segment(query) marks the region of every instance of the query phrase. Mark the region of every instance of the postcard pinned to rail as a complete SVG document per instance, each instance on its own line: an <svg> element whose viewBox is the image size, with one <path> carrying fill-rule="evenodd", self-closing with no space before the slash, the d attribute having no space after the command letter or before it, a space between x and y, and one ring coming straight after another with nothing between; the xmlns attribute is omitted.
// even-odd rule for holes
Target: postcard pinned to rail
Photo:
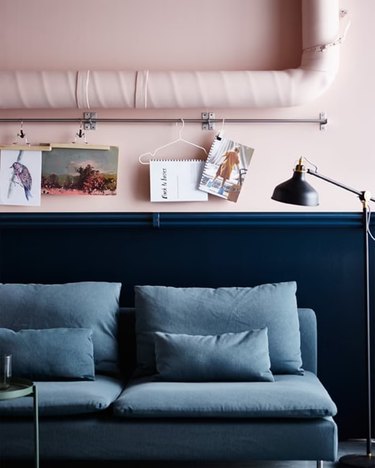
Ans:
<svg viewBox="0 0 375 468"><path fill-rule="evenodd" d="M42 159L42 176L41 189L43 195L61 195L65 196L88 195L116 195L117 187L118 165L118 147L113 146L94 149L89 147L85 148L73 144L66 147L62 145L53 146L51 151L43 152Z"/></svg>
<svg viewBox="0 0 375 468"><path fill-rule="evenodd" d="M41 200L40 185L41 187L41 174L42 152L38 150L1 150L0 167L0 203L4 205L40 206Z"/></svg>

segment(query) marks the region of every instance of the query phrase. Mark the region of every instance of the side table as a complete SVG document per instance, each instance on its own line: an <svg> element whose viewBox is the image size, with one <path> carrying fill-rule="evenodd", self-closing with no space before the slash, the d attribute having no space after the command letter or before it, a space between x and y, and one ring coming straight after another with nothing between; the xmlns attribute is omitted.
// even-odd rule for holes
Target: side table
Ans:
<svg viewBox="0 0 375 468"><path fill-rule="evenodd" d="M11 380L10 386L6 389L0 390L0 400L4 400L24 397L27 396L33 396L33 405L34 427L34 446L35 464L35 468L39 468L39 426L38 403L38 394L36 385L32 381L25 379L15 378Z"/></svg>

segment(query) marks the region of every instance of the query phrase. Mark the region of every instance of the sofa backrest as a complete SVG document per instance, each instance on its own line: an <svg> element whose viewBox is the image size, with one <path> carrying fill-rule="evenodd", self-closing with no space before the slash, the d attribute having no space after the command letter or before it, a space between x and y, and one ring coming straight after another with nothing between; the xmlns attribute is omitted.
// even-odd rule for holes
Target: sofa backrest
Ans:
<svg viewBox="0 0 375 468"><path fill-rule="evenodd" d="M118 337L119 343L119 362L122 372L128 379L136 368L136 346L135 323L135 308L120 308L119 319L119 333ZM317 326L315 313L312 309L304 308L299 308L298 311L300 327L301 341L301 351L303 367L306 370L317 373Z"/></svg>
<svg viewBox="0 0 375 468"><path fill-rule="evenodd" d="M48 284L36 283L0 283L0 327L12 330L16 332L22 330L45 330L38 335L39 347L43 341L45 346L41 355L47 356L51 353L56 353L61 357L61 362L69 366L69 353L61 353L56 341L51 336L51 329L62 328L80 328L91 329L96 372L114 374L118 372L117 345L116 335L117 329L117 316L122 284L118 282L92 281L76 281L78 282ZM14 357L14 364L21 362L26 365L17 368L31 371L18 377L30 378L34 373L34 364L30 367L28 362L23 363L19 348ZM43 378L39 371L44 369L47 373L44 377L49 379L54 376L47 372L48 367L45 362L37 371L38 379ZM75 340L77 346L75 352L71 347L71 353L77 355L83 350L79 346L79 340ZM29 339L36 340L35 336L28 335ZM55 377L64 377L59 374ZM60 364L57 369L61 368Z"/></svg>

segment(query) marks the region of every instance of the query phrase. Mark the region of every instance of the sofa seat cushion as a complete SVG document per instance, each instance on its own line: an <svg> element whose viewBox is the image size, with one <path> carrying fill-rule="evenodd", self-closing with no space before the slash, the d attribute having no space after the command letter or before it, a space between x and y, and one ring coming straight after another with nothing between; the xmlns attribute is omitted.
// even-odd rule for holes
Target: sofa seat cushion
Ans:
<svg viewBox="0 0 375 468"><path fill-rule="evenodd" d="M173 418L181 417L260 418L316 418L335 415L337 410L333 401L315 374L306 371L304 375L275 375L275 382L165 382L150 378L145 378L132 381L114 403L114 415L121 417L152 417Z"/></svg>
<svg viewBox="0 0 375 468"><path fill-rule="evenodd" d="M120 395L124 387L123 382L110 376L97 375L95 381L61 381L35 382L38 390L39 404L39 414L42 416L60 416L86 414L101 411L109 407L114 400ZM28 416L33 414L33 397L18 398L5 400L0 400L0 418L8 416Z"/></svg>

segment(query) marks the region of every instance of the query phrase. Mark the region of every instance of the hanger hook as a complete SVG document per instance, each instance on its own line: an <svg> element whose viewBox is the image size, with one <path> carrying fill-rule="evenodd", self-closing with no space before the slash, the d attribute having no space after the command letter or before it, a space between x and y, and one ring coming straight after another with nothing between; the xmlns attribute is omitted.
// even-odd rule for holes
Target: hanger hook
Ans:
<svg viewBox="0 0 375 468"><path fill-rule="evenodd" d="M223 118L222 121L221 130L220 128L219 134L223 134L225 122L225 118Z"/></svg>
<svg viewBox="0 0 375 468"><path fill-rule="evenodd" d="M179 131L179 138L182 139L183 130L184 130L185 123L183 118L180 118L181 122L181 125Z"/></svg>

